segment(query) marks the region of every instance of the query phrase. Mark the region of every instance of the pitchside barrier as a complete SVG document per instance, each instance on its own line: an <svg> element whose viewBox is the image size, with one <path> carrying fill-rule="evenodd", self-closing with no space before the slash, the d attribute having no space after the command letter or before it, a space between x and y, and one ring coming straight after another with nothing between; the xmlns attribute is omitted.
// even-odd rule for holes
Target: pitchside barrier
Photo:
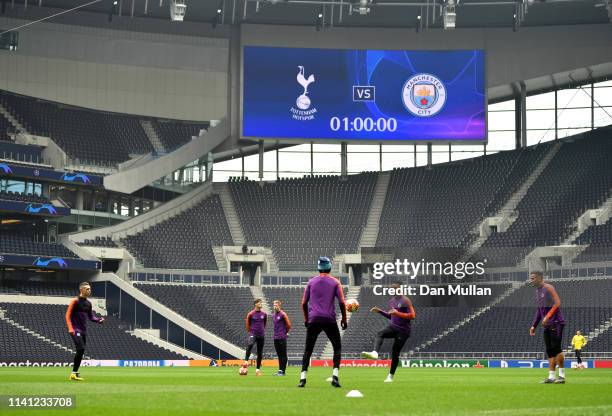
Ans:
<svg viewBox="0 0 612 416"><path fill-rule="evenodd" d="M470 359L404 359L400 361L401 367L410 368L530 368L543 369L548 367L548 360L526 360L511 359L506 360ZM227 360L210 360L82 360L82 366L91 367L240 367L244 361L239 359ZM25 360L17 362L0 361L0 368L5 367L71 367L73 362L46 362ZM391 360L342 359L340 367L381 368L390 367ZM583 367L588 368L612 368L612 360L583 360ZM310 365L314 367L333 367L333 360L317 360L313 359ZM278 360L262 360L262 367L278 367ZM578 363L574 360L566 360L566 367L575 368ZM290 360L289 365L295 366L302 365L300 360ZM255 360L249 360L249 366L255 366Z"/></svg>

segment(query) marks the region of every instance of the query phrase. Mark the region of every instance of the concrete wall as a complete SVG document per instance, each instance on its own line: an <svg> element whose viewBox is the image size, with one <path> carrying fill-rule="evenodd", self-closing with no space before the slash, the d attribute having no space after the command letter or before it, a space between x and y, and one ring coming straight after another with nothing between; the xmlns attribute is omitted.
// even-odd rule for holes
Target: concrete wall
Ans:
<svg viewBox="0 0 612 416"><path fill-rule="evenodd" d="M19 48L18 52L0 51L0 89L53 101L107 111L190 120L222 119L227 110L228 41L224 39L139 32L47 23L38 23L19 31ZM0 28L11 28L28 22L20 19L0 18Z"/></svg>
<svg viewBox="0 0 612 416"><path fill-rule="evenodd" d="M594 25L552 26L548 27L522 27L515 33L509 28L497 28L459 29L448 31L438 29L417 33L412 29L335 28L318 32L312 27L242 25L242 45L301 47L374 49L482 49L486 50L488 95L492 100L512 93L511 84L521 81L534 80L527 83L528 91L548 88L555 84L571 83L568 72L578 81L591 73L593 77L612 76L612 24ZM558 77L550 76L559 73Z"/></svg>

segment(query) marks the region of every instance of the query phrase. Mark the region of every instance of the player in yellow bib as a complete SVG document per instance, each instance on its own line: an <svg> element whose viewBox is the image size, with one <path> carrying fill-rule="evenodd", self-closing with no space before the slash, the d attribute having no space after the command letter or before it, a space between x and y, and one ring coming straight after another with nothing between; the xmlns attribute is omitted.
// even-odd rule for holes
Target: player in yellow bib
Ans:
<svg viewBox="0 0 612 416"><path fill-rule="evenodd" d="M572 339L572 345L574 349L577 361L577 369L584 369L582 362L581 354L582 348L587 344L586 338L580 333L582 332L578 330L575 335Z"/></svg>

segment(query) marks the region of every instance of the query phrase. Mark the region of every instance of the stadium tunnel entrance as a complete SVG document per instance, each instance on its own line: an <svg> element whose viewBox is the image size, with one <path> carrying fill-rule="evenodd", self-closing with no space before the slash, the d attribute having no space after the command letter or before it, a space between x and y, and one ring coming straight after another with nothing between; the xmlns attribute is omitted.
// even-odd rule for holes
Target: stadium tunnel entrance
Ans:
<svg viewBox="0 0 612 416"><path fill-rule="evenodd" d="M241 273L243 277L243 281L248 282L249 286L255 286L257 278L260 274L260 269L261 263L253 263L249 262L247 263L241 263L240 268L241 266Z"/></svg>

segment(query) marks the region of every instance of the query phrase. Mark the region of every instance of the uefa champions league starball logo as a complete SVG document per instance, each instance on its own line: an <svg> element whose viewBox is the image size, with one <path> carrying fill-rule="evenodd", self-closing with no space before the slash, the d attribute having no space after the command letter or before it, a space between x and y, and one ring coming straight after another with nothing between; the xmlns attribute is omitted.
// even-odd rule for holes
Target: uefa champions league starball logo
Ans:
<svg viewBox="0 0 612 416"><path fill-rule="evenodd" d="M413 76L406 81L402 89L402 100L405 107L412 114L419 117L430 117L435 115L442 110L446 102L447 97L446 93L446 89L442 81L437 77L431 74L421 73Z"/></svg>
<svg viewBox="0 0 612 416"><path fill-rule="evenodd" d="M303 90L302 94L297 97L295 104L297 108L291 108L292 118L299 121L308 121L314 119L314 115L317 111L316 108L311 108L312 103L310 98L308 95L308 86L316 81L314 74L310 74L306 79L304 66L298 66L299 71L296 78L298 83L302 86Z"/></svg>

